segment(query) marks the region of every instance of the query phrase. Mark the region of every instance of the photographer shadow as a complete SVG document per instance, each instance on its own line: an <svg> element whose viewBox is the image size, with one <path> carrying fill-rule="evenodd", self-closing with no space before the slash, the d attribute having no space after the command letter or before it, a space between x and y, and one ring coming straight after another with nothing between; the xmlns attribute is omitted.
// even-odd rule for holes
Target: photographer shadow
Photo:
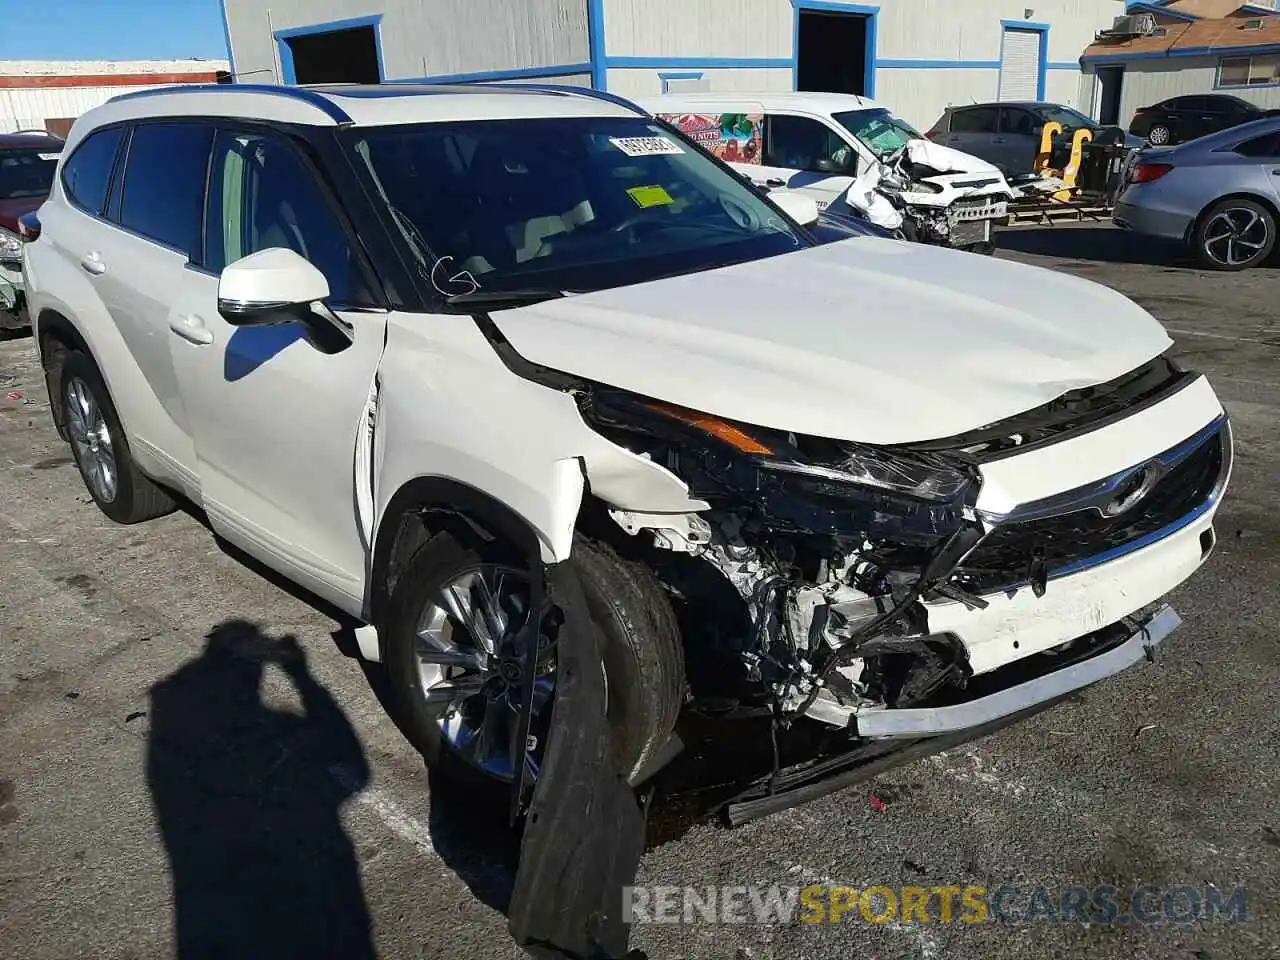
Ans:
<svg viewBox="0 0 1280 960"><path fill-rule="evenodd" d="M374 958L369 916L353 847L341 823L341 805L368 782L369 767L351 724L326 689L313 678L295 637L270 638L251 622L231 621L212 630L201 655L151 687L147 777L173 877L176 955L181 960L204 958ZM290 682L303 712L266 706L261 697L268 664L279 668Z"/></svg>

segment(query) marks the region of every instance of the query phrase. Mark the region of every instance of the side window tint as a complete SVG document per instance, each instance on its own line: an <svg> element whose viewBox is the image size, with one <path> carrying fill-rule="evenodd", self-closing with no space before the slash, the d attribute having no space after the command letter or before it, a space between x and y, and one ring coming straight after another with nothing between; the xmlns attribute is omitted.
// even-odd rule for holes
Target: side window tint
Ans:
<svg viewBox="0 0 1280 960"><path fill-rule="evenodd" d="M1033 117L1030 112L1020 109L1005 108L1001 110L1000 125L1001 132L1013 135L1032 135L1034 126Z"/></svg>
<svg viewBox="0 0 1280 960"><path fill-rule="evenodd" d="M252 253L271 248L291 248L318 268L328 280L331 298L337 303L367 302L370 295L359 278L357 263L339 220L314 177L299 155L284 140L268 135L220 131L215 142L207 214L207 268L216 272Z"/></svg>
<svg viewBox="0 0 1280 960"><path fill-rule="evenodd" d="M96 215L102 211L123 129L118 127L99 131L89 135L65 162L62 173L62 179L65 192L72 203L78 207Z"/></svg>
<svg viewBox="0 0 1280 960"><path fill-rule="evenodd" d="M852 146L833 130L815 119L781 115L769 115L767 123L767 144L765 164L791 169L832 174L853 174L856 169L856 154Z"/></svg>
<svg viewBox="0 0 1280 960"><path fill-rule="evenodd" d="M951 133L995 133L997 128L997 109L993 107L978 107L955 112L952 120Z"/></svg>
<svg viewBox="0 0 1280 960"><path fill-rule="evenodd" d="M196 262L201 261L201 241L205 183L213 131L211 127L197 124L166 124L141 124L134 129L126 160L119 214L120 225L141 235L174 248Z"/></svg>
<svg viewBox="0 0 1280 960"><path fill-rule="evenodd" d="M1246 141L1235 148L1235 152L1243 156L1263 158L1280 157L1280 133L1268 134Z"/></svg>

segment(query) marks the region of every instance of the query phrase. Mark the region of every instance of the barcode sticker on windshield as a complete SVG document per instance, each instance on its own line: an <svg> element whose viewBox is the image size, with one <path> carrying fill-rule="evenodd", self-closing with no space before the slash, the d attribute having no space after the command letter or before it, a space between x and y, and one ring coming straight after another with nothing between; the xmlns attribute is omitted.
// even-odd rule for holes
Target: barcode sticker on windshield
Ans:
<svg viewBox="0 0 1280 960"><path fill-rule="evenodd" d="M681 146L667 137L659 136L648 137L610 138L610 143L629 157L670 155L679 155L685 153Z"/></svg>
<svg viewBox="0 0 1280 960"><path fill-rule="evenodd" d="M39 159L47 161L57 161L60 155L56 153L40 153L38 155Z"/></svg>

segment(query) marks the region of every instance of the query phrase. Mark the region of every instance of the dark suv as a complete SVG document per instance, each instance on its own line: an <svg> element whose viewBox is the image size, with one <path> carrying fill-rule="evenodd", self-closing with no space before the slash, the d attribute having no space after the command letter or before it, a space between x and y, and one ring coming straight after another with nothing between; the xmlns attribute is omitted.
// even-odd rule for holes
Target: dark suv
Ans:
<svg viewBox="0 0 1280 960"><path fill-rule="evenodd" d="M1175 97L1152 106L1139 108L1129 126L1129 133L1142 138L1155 146L1165 146L1187 141L1227 128L1280 113L1274 110L1267 110L1234 96L1213 94Z"/></svg>
<svg viewBox="0 0 1280 960"><path fill-rule="evenodd" d="M1068 152L1072 133L1082 128L1092 131L1096 141L1102 141L1105 135L1113 135L1115 141L1123 140L1124 146L1135 148L1142 145L1141 140L1124 136L1118 129L1105 127L1074 109L1065 105L1036 101L1011 101L948 107L926 134L929 139L980 158L998 167L1009 176L1032 172L1044 127L1049 122L1061 123L1064 133L1056 138L1055 147ZM1065 156L1054 158L1056 164L1066 160Z"/></svg>
<svg viewBox="0 0 1280 960"><path fill-rule="evenodd" d="M22 215L37 209L48 196L63 143L61 139L41 133L0 134L0 329L26 327L23 298L22 254L18 220Z"/></svg>

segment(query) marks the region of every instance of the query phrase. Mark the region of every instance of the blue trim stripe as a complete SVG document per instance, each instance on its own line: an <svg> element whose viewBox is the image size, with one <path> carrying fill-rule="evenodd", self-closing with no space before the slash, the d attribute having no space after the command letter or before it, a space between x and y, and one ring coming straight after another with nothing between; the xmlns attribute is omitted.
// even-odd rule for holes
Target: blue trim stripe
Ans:
<svg viewBox="0 0 1280 960"><path fill-rule="evenodd" d="M606 46L604 0L588 0L586 9L592 85L596 90L607 91L607 79L608 61Z"/></svg>
<svg viewBox="0 0 1280 960"><path fill-rule="evenodd" d="M1185 12L1172 10L1151 2L1135 2L1127 5L1126 14L1133 14L1147 12L1185 22L1193 22L1201 18L1199 16Z"/></svg>
<svg viewBox="0 0 1280 960"><path fill-rule="evenodd" d="M291 46L287 41L296 37L367 27L373 27L380 79L385 81L387 77L384 58L381 31L382 13L369 16L345 19L276 30L273 34L280 56L281 70L281 83L286 84L297 84L296 73Z"/></svg>
<svg viewBox="0 0 1280 960"><path fill-rule="evenodd" d="M790 67L793 61L786 58L729 58L707 57L608 57L605 62L608 68L625 69L672 69L767 68Z"/></svg>
<svg viewBox="0 0 1280 960"><path fill-rule="evenodd" d="M436 84L465 83L557 77L592 74L592 64L588 62L572 64L554 65L539 67L515 68L504 70L481 71L407 78L396 78L388 83L419 83Z"/></svg>
<svg viewBox="0 0 1280 960"><path fill-rule="evenodd" d="M1000 69L1000 60L928 60L898 59L880 59L875 62L876 68L891 69Z"/></svg>

